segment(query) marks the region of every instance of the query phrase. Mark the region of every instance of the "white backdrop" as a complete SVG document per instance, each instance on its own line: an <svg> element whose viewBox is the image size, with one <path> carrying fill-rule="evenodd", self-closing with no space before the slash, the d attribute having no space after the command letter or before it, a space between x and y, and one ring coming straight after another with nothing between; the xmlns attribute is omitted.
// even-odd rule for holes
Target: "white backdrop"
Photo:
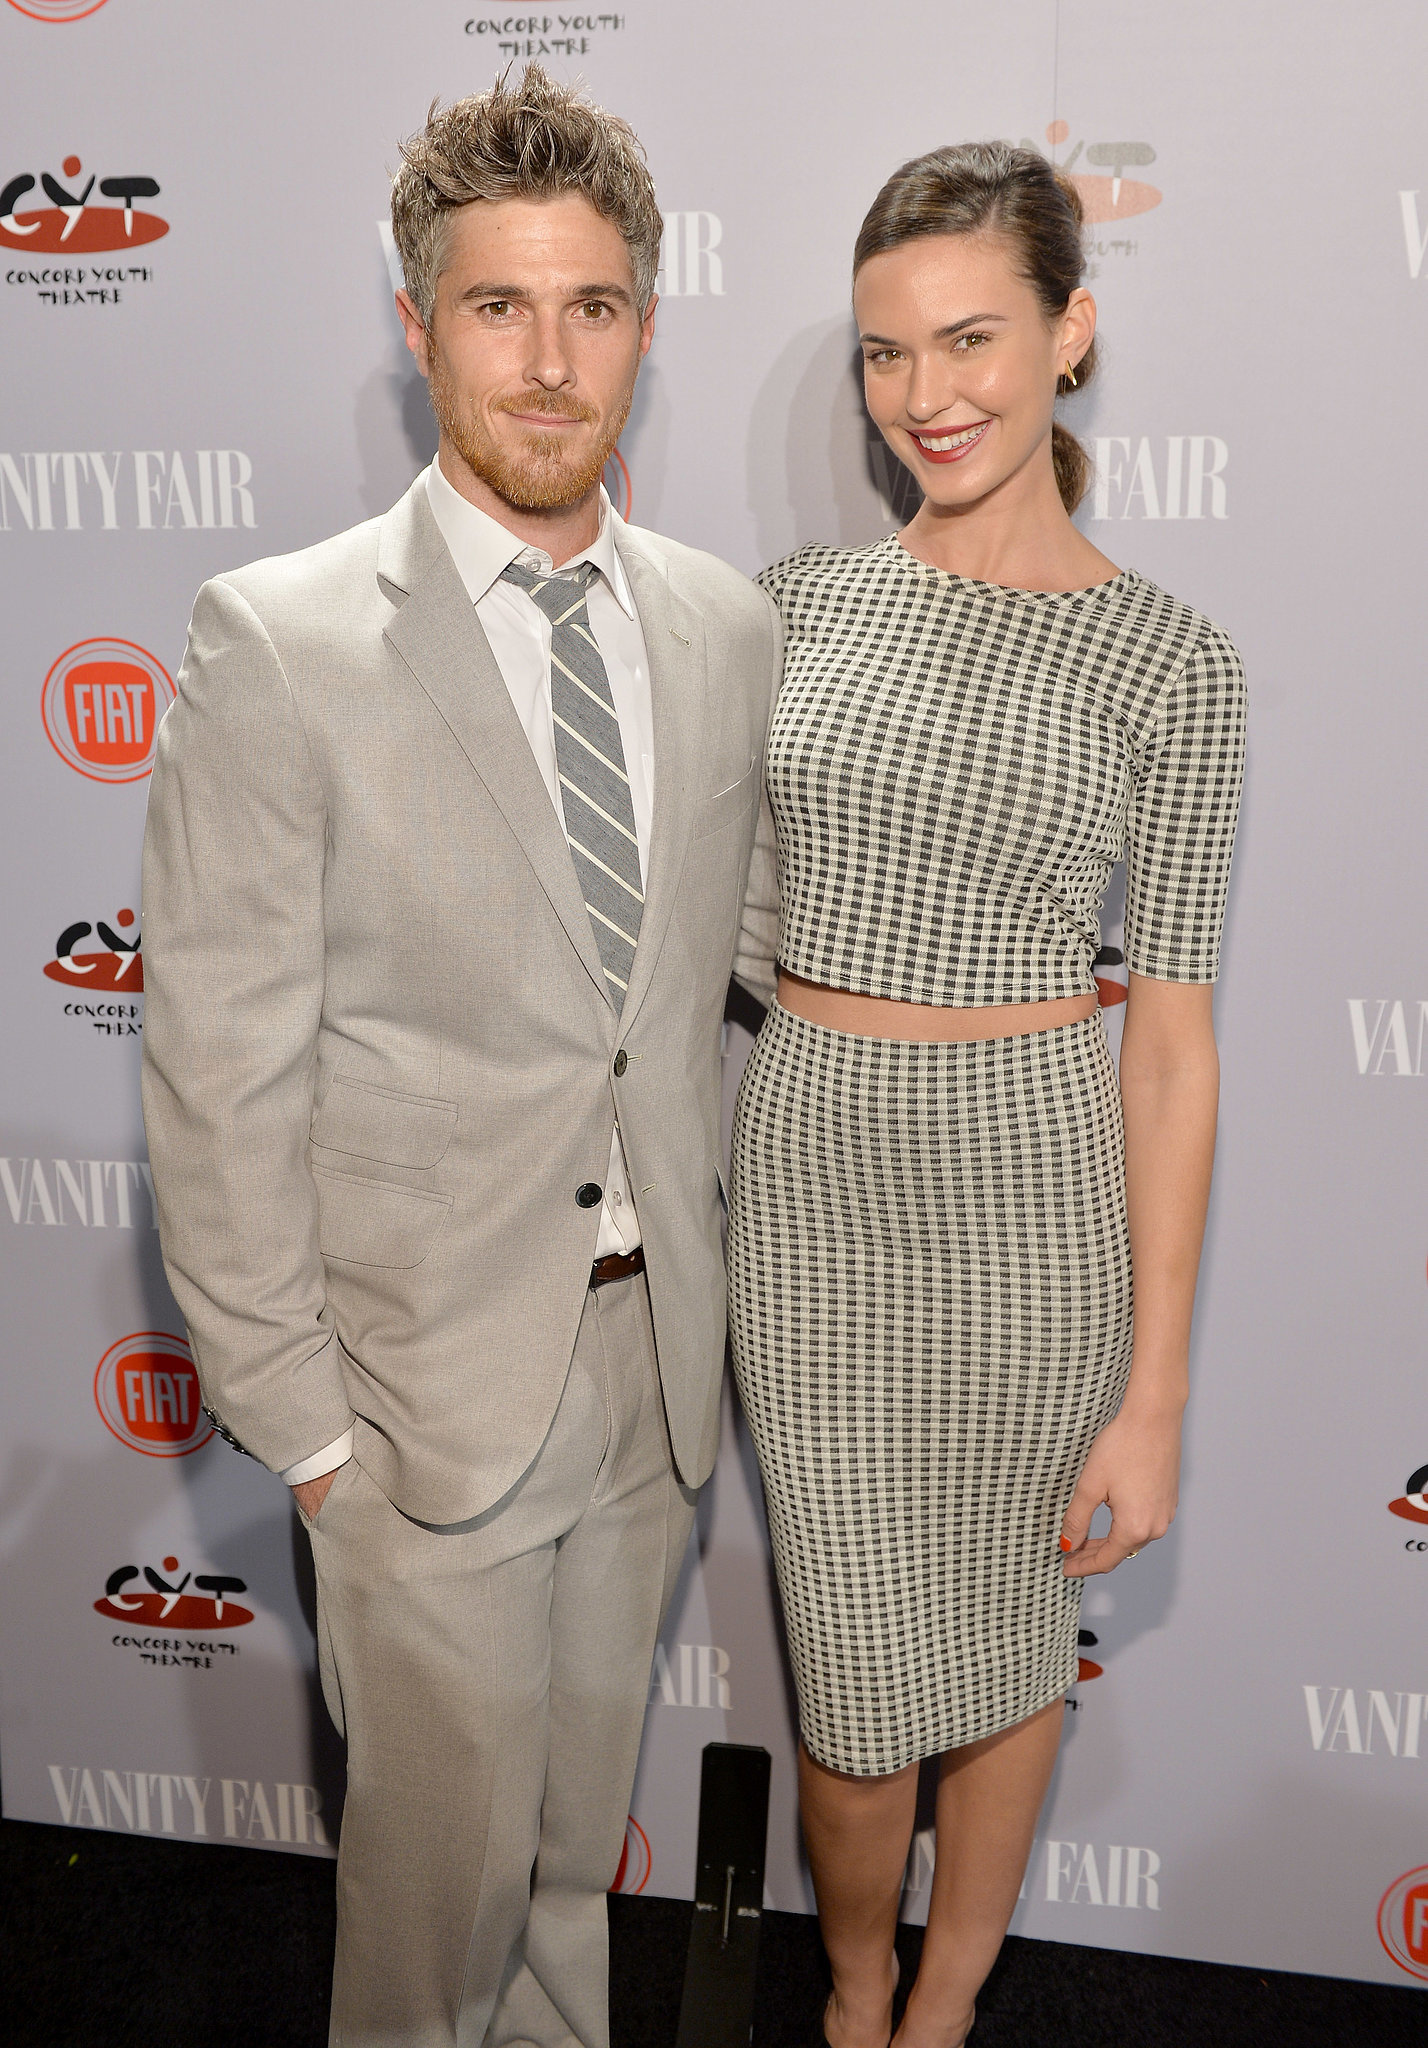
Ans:
<svg viewBox="0 0 1428 2048"><path fill-rule="evenodd" d="M138 859L148 759L199 581L254 556L294 548L387 508L432 450L433 429L393 316L381 228L396 138L509 61L537 56L631 118L646 142L668 220L658 333L611 485L636 518L754 569L805 540L862 541L890 527L899 497L860 412L846 294L853 233L877 185L907 155L967 136L1029 138L1086 181L1090 281L1103 309L1103 376L1067 409L1099 460L1087 526L1099 546L1212 614L1240 642L1252 680L1252 764L1218 1011L1225 1065L1223 1138L1199 1314L1185 1504L1172 1538L1087 1596L1085 1671L1015 1927L1027 1935L1399 1982L1428 1982L1428 1664L1421 1639L1428 1561L1423 1055L1428 999L1422 908L1424 339L1428 324L1427 15L1414 3L1170 7L1016 0L968 11L925 0L877 11L845 0L639 0L618 14L473 12L473 0L316 0L196 9L182 0L0 0L0 309L6 340L0 416L6 1055L0 1073L3 1466L0 1471L0 1765L8 1816L331 1853L342 1768L316 1697L304 1547L279 1482L203 1435L177 1312L162 1281L139 1115ZM655 1674L622 1886L681 1896L692 1891L699 1749L711 1738L767 1744L775 1759L769 1903L806 1908L793 1808L790 1710L749 1445L732 1415ZM926 1912L927 1839L914 1852L908 1912ZM731 1032L729 1084L749 1042Z"/></svg>

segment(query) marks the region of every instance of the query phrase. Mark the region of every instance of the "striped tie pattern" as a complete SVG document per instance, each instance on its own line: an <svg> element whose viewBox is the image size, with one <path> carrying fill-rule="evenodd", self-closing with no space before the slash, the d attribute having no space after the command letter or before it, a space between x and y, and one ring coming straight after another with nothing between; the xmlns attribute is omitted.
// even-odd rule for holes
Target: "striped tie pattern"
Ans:
<svg viewBox="0 0 1428 2048"><path fill-rule="evenodd" d="M551 695L557 768L567 835L616 1014L620 1013L632 970L644 899L631 793L617 716L604 663L588 622L586 590L595 568L586 562L567 574L543 574L514 561L503 571L504 579L528 593L551 625Z"/></svg>

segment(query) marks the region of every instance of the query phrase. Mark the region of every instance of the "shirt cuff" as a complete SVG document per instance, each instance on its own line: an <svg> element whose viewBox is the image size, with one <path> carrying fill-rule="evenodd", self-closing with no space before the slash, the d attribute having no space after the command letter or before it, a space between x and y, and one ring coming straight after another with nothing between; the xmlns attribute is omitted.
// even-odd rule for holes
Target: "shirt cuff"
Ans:
<svg viewBox="0 0 1428 2048"><path fill-rule="evenodd" d="M343 1435L318 1452L282 1471L280 1477L285 1484L291 1486L304 1483L335 1471L352 1457L354 1441L354 1428L350 1425Z"/></svg>

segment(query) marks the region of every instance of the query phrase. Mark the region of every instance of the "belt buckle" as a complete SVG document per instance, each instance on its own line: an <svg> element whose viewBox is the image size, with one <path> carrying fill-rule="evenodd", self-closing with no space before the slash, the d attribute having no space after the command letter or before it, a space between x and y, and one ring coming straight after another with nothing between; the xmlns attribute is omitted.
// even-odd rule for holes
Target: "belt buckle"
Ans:
<svg viewBox="0 0 1428 2048"><path fill-rule="evenodd" d="M612 1253L592 1262L589 1286L592 1291L607 1283L633 1276L644 1268L643 1247L638 1245L634 1252L616 1254Z"/></svg>

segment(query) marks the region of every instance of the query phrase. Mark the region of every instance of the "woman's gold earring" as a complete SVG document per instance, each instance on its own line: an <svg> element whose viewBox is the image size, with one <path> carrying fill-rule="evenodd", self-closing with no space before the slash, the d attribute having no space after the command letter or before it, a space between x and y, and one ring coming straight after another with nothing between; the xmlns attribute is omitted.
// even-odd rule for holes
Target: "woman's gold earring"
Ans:
<svg viewBox="0 0 1428 2048"><path fill-rule="evenodd" d="M1068 359L1065 366L1065 375L1072 387L1076 389L1078 381L1076 377L1070 360Z"/></svg>

